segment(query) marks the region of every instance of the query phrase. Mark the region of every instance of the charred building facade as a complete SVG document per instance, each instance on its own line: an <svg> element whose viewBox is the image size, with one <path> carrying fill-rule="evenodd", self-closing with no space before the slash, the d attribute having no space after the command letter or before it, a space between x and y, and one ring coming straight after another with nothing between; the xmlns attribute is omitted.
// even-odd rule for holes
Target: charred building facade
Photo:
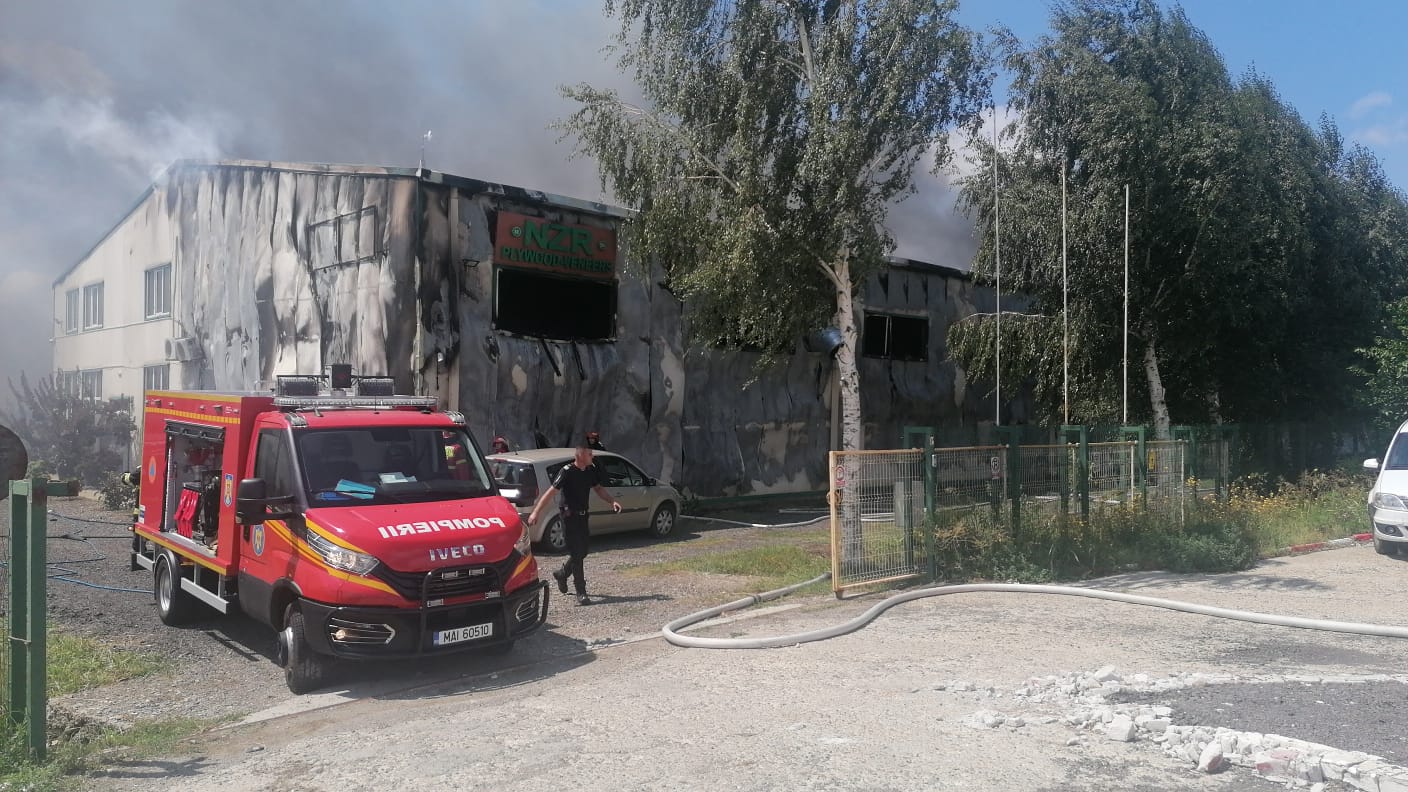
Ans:
<svg viewBox="0 0 1408 792"><path fill-rule="evenodd" d="M833 364L827 352L799 349L787 362L759 374L749 353L690 348L684 330L689 311L666 290L648 252L624 249L618 232L630 213L612 206L425 170L235 161L179 162L166 170L124 219L54 285L54 367L61 381L95 399L138 395L145 388L263 390L280 374L320 372L333 363L349 363L362 373L391 375L404 390L437 396L450 409L462 410L480 443L501 434L515 447L571 445L590 429L653 472L699 496L824 489L827 451L833 445ZM960 271L913 262L898 262L863 286L861 377L867 444L893 446L905 424L977 427L992 414L986 387L974 398L943 345L948 324L975 311L992 311L994 296Z"/></svg>

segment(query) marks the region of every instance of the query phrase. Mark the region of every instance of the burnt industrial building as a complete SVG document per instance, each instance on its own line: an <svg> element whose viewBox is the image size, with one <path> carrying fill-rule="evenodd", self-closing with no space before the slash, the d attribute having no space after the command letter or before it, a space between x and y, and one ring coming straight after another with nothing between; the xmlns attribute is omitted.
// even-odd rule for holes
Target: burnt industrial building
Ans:
<svg viewBox="0 0 1408 792"><path fill-rule="evenodd" d="M426 170L243 161L179 161L166 170L119 223L54 284L54 367L62 383L92 398L136 396L145 388L266 390L278 374L322 371L333 363L350 363L360 373L393 375L401 389L439 397L449 409L461 410L481 443L502 434L516 447L572 444L588 430L599 431L607 444L697 496L816 490L826 487L826 452L834 445L835 395L832 358L801 343L792 357L759 373L751 353L689 346L684 330L689 311L665 287L648 251L628 250L619 232L631 213L608 205ZM945 335L952 321L993 307L993 294L956 269L898 260L863 284L859 359L866 444L893 447L906 424L977 428L993 415L987 387L971 395L962 371L946 355Z"/></svg>

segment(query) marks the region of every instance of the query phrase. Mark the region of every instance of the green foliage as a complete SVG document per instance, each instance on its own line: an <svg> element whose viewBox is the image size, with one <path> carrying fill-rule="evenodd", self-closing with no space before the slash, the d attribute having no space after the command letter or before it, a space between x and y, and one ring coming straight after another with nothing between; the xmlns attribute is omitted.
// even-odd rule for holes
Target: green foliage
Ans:
<svg viewBox="0 0 1408 792"><path fill-rule="evenodd" d="M44 379L32 384L22 374L19 383L9 382L14 401L4 417L25 443L30 453L32 469L41 469L65 479L76 478L91 486L99 485L105 475L118 469L122 462L122 451L130 441L136 429L129 403L81 398L58 387L53 379Z"/></svg>
<svg viewBox="0 0 1408 792"><path fill-rule="evenodd" d="M1401 298L1388 306L1384 323L1378 335L1368 347L1360 349L1361 362L1354 370L1366 380L1359 396L1360 402L1372 415L1376 422L1388 431L1395 429L1408 415L1408 298Z"/></svg>
<svg viewBox="0 0 1408 792"><path fill-rule="evenodd" d="M1033 582L1094 577L1126 569L1160 569L1179 572L1222 572L1248 568L1255 559L1258 545L1247 518L1221 510L1216 503L1193 503L1182 527L1174 515L1122 507L1098 509L1085 521L1037 508L1024 508L1020 533L1012 536L1008 512L979 508L968 511L941 513L929 524L933 530L940 574L950 580L994 579Z"/></svg>
<svg viewBox="0 0 1408 792"><path fill-rule="evenodd" d="M706 344L762 350L764 363L831 321L844 339L838 352L843 402L843 443L858 443L860 418L852 295L868 273L880 268L894 244L884 226L887 208L911 192L914 167L931 156L936 169L951 158L948 131L975 123L987 93L983 53L973 34L956 23L954 0L860 0L844 4L814 0L607 0L604 9L622 23L615 52L645 101L638 107L614 93L583 84L562 89L580 107L559 125L566 137L575 138L578 152L597 160L604 187L640 212L624 233L627 246L645 252L634 260L663 267L667 286L687 303L689 334Z"/></svg>
<svg viewBox="0 0 1408 792"><path fill-rule="evenodd" d="M100 752L120 748L129 753L170 746L153 740L154 735L188 734L205 725L190 721L149 722L121 732L86 721L79 721L65 712L52 708L48 723L50 747L48 760L41 764L32 762L27 753L25 733L11 726L0 726L0 789L64 789L77 786L76 774L95 767ZM139 677L160 670L160 659L150 653L122 650L82 636L51 630L48 636L46 689L49 696L57 696ZM0 655L0 678L5 674L8 655ZM0 698L8 693L0 689Z"/></svg>
<svg viewBox="0 0 1408 792"><path fill-rule="evenodd" d="M1054 6L1051 33L1027 47L1006 34L1007 64L1014 74L1010 105L1019 117L997 159L1000 180L1003 287L1030 297L1033 312L1050 318L1037 331L1004 322L1004 378L1033 381L1040 408L1047 418L1060 417L1062 282L1062 172L1066 173L1072 421L1093 424L1117 419L1124 337L1124 193L1129 186L1129 315L1130 377L1132 420L1159 419L1152 377L1140 376L1147 351L1153 350L1169 411L1182 423L1213 419L1295 420L1348 410L1358 383L1347 371L1355 348L1367 344L1383 299L1401 291L1408 254L1408 219L1402 195L1388 184L1372 155L1360 147L1346 150L1332 121L1313 128L1278 97L1269 79L1254 73L1233 81L1211 41L1176 7L1166 11L1152 0L1075 0ZM981 277L993 277L993 146L978 140L979 168L961 182L963 200L984 236L973 270ZM978 343L965 322L950 330L956 356L967 369L990 371L993 343ZM1025 343L1039 345L1018 355L1008 351Z"/></svg>
<svg viewBox="0 0 1408 792"><path fill-rule="evenodd" d="M103 474L98 490L103 502L107 509L129 511L135 507L139 491L138 487L122 482L123 473L117 472L107 472Z"/></svg>

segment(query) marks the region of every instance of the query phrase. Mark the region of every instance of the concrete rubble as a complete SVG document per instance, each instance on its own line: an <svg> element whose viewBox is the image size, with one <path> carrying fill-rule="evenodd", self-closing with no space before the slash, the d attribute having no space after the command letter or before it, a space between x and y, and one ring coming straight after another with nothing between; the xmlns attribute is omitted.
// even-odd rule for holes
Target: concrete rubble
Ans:
<svg viewBox="0 0 1408 792"><path fill-rule="evenodd" d="M1220 727L1176 725L1171 707L1108 702L1110 696L1119 692L1154 693L1221 684L1269 684L1291 682L1311 684L1408 683L1408 675L1279 676L1275 675L1236 676L1228 674L1176 673L1161 676L1139 673L1126 676L1110 665L1093 672L1075 672L1031 678L1008 694L979 682L952 680L934 688L987 700L995 706L1007 695L1011 698L1001 709L987 708L970 715L964 722L977 729L1016 728L1024 724L1060 722L1077 733L1065 742L1068 747L1079 747L1083 734L1154 747L1206 774L1238 766L1286 787L1321 792L1327 785L1370 792L1408 792L1408 768L1388 763L1380 757L1273 734L1237 731ZM1065 713L1058 718L1047 714L1052 710Z"/></svg>

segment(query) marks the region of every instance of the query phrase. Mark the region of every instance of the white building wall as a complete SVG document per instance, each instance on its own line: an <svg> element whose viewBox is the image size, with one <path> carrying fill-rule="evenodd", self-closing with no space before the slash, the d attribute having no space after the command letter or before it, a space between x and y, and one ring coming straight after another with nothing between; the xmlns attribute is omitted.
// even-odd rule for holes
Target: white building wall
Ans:
<svg viewBox="0 0 1408 792"><path fill-rule="evenodd" d="M140 204L53 287L54 332L54 365L56 372L102 371L101 398L132 397L135 404L140 406L144 366L168 365L166 341L179 333L173 318L177 309L174 292L169 301L171 311L160 317L146 318L145 273L149 268L174 263L174 226L167 210L166 190L159 185L146 195ZM103 283L102 327L84 329L82 318L85 286ZM79 290L77 332L68 332L67 292L72 289ZM179 363L170 362L170 382L175 383L179 377Z"/></svg>

